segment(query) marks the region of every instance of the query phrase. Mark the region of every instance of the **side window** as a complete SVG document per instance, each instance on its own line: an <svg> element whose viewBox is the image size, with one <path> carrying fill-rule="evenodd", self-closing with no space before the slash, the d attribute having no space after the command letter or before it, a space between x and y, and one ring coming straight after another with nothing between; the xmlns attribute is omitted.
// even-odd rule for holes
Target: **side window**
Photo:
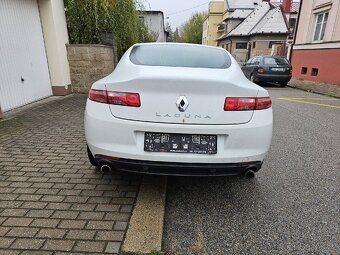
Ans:
<svg viewBox="0 0 340 255"><path fill-rule="evenodd" d="M256 65L258 58L259 57L256 57L252 59L251 65Z"/></svg>
<svg viewBox="0 0 340 255"><path fill-rule="evenodd" d="M254 58L252 58L247 61L247 65L251 65L251 61L252 62Z"/></svg>
<svg viewBox="0 0 340 255"><path fill-rule="evenodd" d="M257 57L254 59L254 61L253 65L259 65L260 59L261 58Z"/></svg>

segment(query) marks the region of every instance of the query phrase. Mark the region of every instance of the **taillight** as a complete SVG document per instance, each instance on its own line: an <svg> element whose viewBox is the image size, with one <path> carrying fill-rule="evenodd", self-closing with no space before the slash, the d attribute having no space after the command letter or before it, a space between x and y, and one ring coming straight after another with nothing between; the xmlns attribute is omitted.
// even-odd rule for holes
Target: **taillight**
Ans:
<svg viewBox="0 0 340 255"><path fill-rule="evenodd" d="M226 98L224 108L225 111L237 111L250 110L254 110L256 101L255 98Z"/></svg>
<svg viewBox="0 0 340 255"><path fill-rule="evenodd" d="M108 98L108 103L111 104L118 105L135 107L139 107L141 106L140 102L140 98L138 93L134 93L118 92L113 92L109 91L107 92Z"/></svg>
<svg viewBox="0 0 340 255"><path fill-rule="evenodd" d="M91 89L89 93L88 98L93 101L103 103L117 105L135 107L139 107L141 106L139 94L138 93L118 92L109 91L103 90L99 90Z"/></svg>
<svg viewBox="0 0 340 255"><path fill-rule="evenodd" d="M106 90L96 90L92 89L89 91L88 98L91 100L97 102L103 103L107 103L107 94Z"/></svg>
<svg viewBox="0 0 340 255"><path fill-rule="evenodd" d="M232 97L225 99L225 103L224 108L225 111L242 111L257 110L261 110L270 108L272 104L270 97L269 97L247 98L243 97L238 98Z"/></svg>
<svg viewBox="0 0 340 255"><path fill-rule="evenodd" d="M270 108L272 106L272 102L270 98L271 97L260 97L256 98L256 103L255 110L261 110Z"/></svg>
<svg viewBox="0 0 340 255"><path fill-rule="evenodd" d="M263 74L264 74L265 70L263 69L265 68L259 67L257 71L258 73Z"/></svg>

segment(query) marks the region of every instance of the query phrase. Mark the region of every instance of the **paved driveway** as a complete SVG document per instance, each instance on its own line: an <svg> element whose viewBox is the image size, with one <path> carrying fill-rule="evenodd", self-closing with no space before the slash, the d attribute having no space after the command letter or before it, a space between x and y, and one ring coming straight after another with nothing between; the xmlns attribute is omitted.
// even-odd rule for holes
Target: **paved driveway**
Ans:
<svg viewBox="0 0 340 255"><path fill-rule="evenodd" d="M0 122L0 254L36 254L32 251L40 250L39 254L58 254L62 252L101 254L106 252L111 253L118 253L131 213L140 182L140 176L124 174L101 175L88 163L83 128L83 115L86 96L74 95L56 101L52 101L35 108L26 110L17 115L13 118Z"/></svg>
<svg viewBox="0 0 340 255"><path fill-rule="evenodd" d="M273 100L274 116L274 130L272 147L262 169L252 181L241 178L168 178L168 188L164 238L165 250L170 254L282 254L340 254L340 230L339 226L340 180L340 100L287 88L268 87Z"/></svg>

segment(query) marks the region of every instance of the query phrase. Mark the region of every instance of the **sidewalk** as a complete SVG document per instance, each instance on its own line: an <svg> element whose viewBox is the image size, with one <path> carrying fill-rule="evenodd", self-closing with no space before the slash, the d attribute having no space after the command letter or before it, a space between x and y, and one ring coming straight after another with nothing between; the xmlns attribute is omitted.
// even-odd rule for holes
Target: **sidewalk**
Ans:
<svg viewBox="0 0 340 255"><path fill-rule="evenodd" d="M105 253L118 254L127 229L141 180L140 176L131 174L115 173L103 176L88 162L84 135L83 120L86 95L72 95L59 100L53 100L24 111L0 122L0 254L32 254L37 251L41 254L61 254L61 252L71 252L75 254L101 254Z"/></svg>
<svg viewBox="0 0 340 255"><path fill-rule="evenodd" d="M304 90L310 92L327 95L335 97L340 98L340 85L317 83L305 80L299 80L293 79L289 82L288 86Z"/></svg>

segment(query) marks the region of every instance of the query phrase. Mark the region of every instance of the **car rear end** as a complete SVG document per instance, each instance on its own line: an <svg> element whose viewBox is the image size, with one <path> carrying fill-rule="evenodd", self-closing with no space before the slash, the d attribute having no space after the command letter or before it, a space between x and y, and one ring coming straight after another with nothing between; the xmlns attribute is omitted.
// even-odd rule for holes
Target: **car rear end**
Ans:
<svg viewBox="0 0 340 255"><path fill-rule="evenodd" d="M248 81L243 75L236 61L224 50L200 46L169 44L146 44L133 46L123 57L116 69L109 77L95 83L90 91L85 114L85 127L87 143L96 163L100 165L105 164L129 171L153 174L178 175L239 175L249 171L259 171L269 148L272 134L272 115L271 102L266 90Z"/></svg>
<svg viewBox="0 0 340 255"><path fill-rule="evenodd" d="M278 83L282 85L286 85L291 79L292 75L292 67L290 63L286 58L278 56L265 56L261 58L261 60L260 65L257 71L256 80L258 81L269 82L273 82Z"/></svg>

